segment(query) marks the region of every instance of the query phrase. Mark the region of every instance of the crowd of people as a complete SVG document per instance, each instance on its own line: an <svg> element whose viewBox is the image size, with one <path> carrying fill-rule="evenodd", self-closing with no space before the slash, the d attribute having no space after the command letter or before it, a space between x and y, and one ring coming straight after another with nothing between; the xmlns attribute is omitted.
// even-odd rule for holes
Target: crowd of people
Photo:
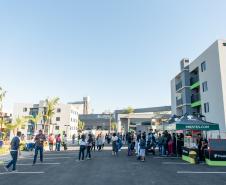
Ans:
<svg viewBox="0 0 226 185"><path fill-rule="evenodd" d="M184 136L182 133L178 134L174 133L170 134L167 130L161 133L156 133L151 128L148 133L139 131L136 133L133 131L125 133L127 134L113 133L114 134L107 133L106 135L99 133L95 138L95 135L91 133L79 135L78 137L79 151L78 160L85 160L85 157L88 161L92 156L92 151L100 151L104 149L105 143L112 145L112 155L117 156L123 145L123 144L127 144L128 148L127 155L130 156L136 155L137 159L143 162L147 154L156 154L156 150L158 147L158 152L160 156L182 156L182 146L184 146ZM47 138L41 129L39 132L34 138L34 152L33 165L35 165L37 160L38 152L40 156L40 162L43 163L43 156L44 146L46 142L48 142L50 151L54 151L54 143L55 145L55 151L60 151L62 145L66 151L67 149L67 136L63 134L63 139L59 133L56 137L51 133ZM5 167L6 171L13 165L12 171L16 171L16 165L17 159L20 149L20 137L23 135L19 131L16 136L12 138L11 144L11 148L10 152L12 159ZM208 145L207 140L202 138L201 133L197 139L196 145L197 144L199 162L203 160L204 152ZM72 144L75 144L75 137L73 134L72 139Z"/></svg>

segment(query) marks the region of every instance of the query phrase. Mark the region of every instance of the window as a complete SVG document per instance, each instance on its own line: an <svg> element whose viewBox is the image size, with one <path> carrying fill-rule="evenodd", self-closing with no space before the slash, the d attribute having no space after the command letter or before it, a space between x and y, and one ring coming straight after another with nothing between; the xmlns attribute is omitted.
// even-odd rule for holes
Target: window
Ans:
<svg viewBox="0 0 226 185"><path fill-rule="evenodd" d="M207 81L206 81L202 83L202 87L203 91L204 92L208 91L208 88Z"/></svg>
<svg viewBox="0 0 226 185"><path fill-rule="evenodd" d="M207 102L208 103L204 103L204 112L207 113L209 112L209 103Z"/></svg>
<svg viewBox="0 0 226 185"><path fill-rule="evenodd" d="M27 107L23 108L23 112L27 112L27 108L25 108Z"/></svg>
<svg viewBox="0 0 226 185"><path fill-rule="evenodd" d="M59 108L57 108L57 113L60 113L61 111L61 109Z"/></svg>
<svg viewBox="0 0 226 185"><path fill-rule="evenodd" d="M59 126L55 126L55 130L59 130Z"/></svg>
<svg viewBox="0 0 226 185"><path fill-rule="evenodd" d="M202 72L206 71L206 62L205 61L201 63L201 70Z"/></svg>
<svg viewBox="0 0 226 185"><path fill-rule="evenodd" d="M226 46L226 43L223 43L223 46Z"/></svg>
<svg viewBox="0 0 226 185"><path fill-rule="evenodd" d="M60 117L56 117L56 121L60 121Z"/></svg>

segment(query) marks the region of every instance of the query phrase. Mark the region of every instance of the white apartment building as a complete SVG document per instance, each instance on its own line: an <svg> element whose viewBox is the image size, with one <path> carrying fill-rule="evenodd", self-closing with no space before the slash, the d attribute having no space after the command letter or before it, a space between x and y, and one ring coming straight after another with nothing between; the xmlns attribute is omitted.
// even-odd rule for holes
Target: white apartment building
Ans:
<svg viewBox="0 0 226 185"><path fill-rule="evenodd" d="M190 63L188 58L181 61L181 71L176 77L171 80L171 92L172 114L178 115L180 116L186 113L191 114L199 114L205 116L205 119L210 122L218 123L220 127L221 132L226 132L226 40L217 40L199 56L195 60Z"/></svg>
<svg viewBox="0 0 226 185"><path fill-rule="evenodd" d="M22 133L29 139L30 138L35 134L36 134L39 129L43 129L45 133L62 134L67 134L68 138L71 138L73 134L77 134L78 118L78 113L76 108L72 105L60 103L56 106L55 113L51 121L51 125L47 127L48 126L44 126L45 121L45 117L42 117L38 123L37 124L37 130L35 130L34 125L34 123L30 122L29 122L25 124L26 126L22 129ZM13 120L15 121L17 117L30 116L34 116L34 117L40 113L44 116L46 111L45 101L41 101L37 104L30 104L20 103L14 104L13 113Z"/></svg>

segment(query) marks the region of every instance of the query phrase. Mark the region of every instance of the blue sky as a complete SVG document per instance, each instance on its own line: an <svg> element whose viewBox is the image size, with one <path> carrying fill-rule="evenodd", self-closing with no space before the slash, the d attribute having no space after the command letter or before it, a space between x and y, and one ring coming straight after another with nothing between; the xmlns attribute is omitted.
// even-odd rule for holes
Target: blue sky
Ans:
<svg viewBox="0 0 226 185"><path fill-rule="evenodd" d="M108 109L112 110L129 106L138 107L145 107L170 105L170 79L179 72L179 61L185 56L192 60L217 39L226 37L226 0L191 0L187 1L169 0L87 0L80 1L74 0L60 1L56 0L20 1L0 1L0 85L8 92L5 101L5 108L10 110L14 102L36 102L40 99L53 96L59 96L62 102L81 100L83 96L90 95L95 113Z"/></svg>

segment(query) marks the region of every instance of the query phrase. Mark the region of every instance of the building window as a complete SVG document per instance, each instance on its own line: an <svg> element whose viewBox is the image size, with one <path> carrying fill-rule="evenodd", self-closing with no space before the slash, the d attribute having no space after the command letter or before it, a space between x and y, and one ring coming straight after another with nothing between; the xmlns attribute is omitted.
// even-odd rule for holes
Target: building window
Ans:
<svg viewBox="0 0 226 185"><path fill-rule="evenodd" d="M57 108L57 113L60 113L61 111L61 109L59 108Z"/></svg>
<svg viewBox="0 0 226 185"><path fill-rule="evenodd" d="M207 113L209 112L209 103L207 102L208 103L204 103L204 112Z"/></svg>
<svg viewBox="0 0 226 185"><path fill-rule="evenodd" d="M27 108L25 108L27 107L23 108L23 112L27 112Z"/></svg>
<svg viewBox="0 0 226 185"><path fill-rule="evenodd" d="M206 62L205 61L201 63L201 70L202 72L206 71Z"/></svg>
<svg viewBox="0 0 226 185"><path fill-rule="evenodd" d="M55 130L59 130L59 126L55 126Z"/></svg>
<svg viewBox="0 0 226 185"><path fill-rule="evenodd" d="M56 117L56 121L60 121L60 117Z"/></svg>
<svg viewBox="0 0 226 185"><path fill-rule="evenodd" d="M206 81L202 83L202 87L203 91L204 92L208 91L208 88L207 81Z"/></svg>
<svg viewBox="0 0 226 185"><path fill-rule="evenodd" d="M226 46L226 43L223 43L223 46Z"/></svg>

